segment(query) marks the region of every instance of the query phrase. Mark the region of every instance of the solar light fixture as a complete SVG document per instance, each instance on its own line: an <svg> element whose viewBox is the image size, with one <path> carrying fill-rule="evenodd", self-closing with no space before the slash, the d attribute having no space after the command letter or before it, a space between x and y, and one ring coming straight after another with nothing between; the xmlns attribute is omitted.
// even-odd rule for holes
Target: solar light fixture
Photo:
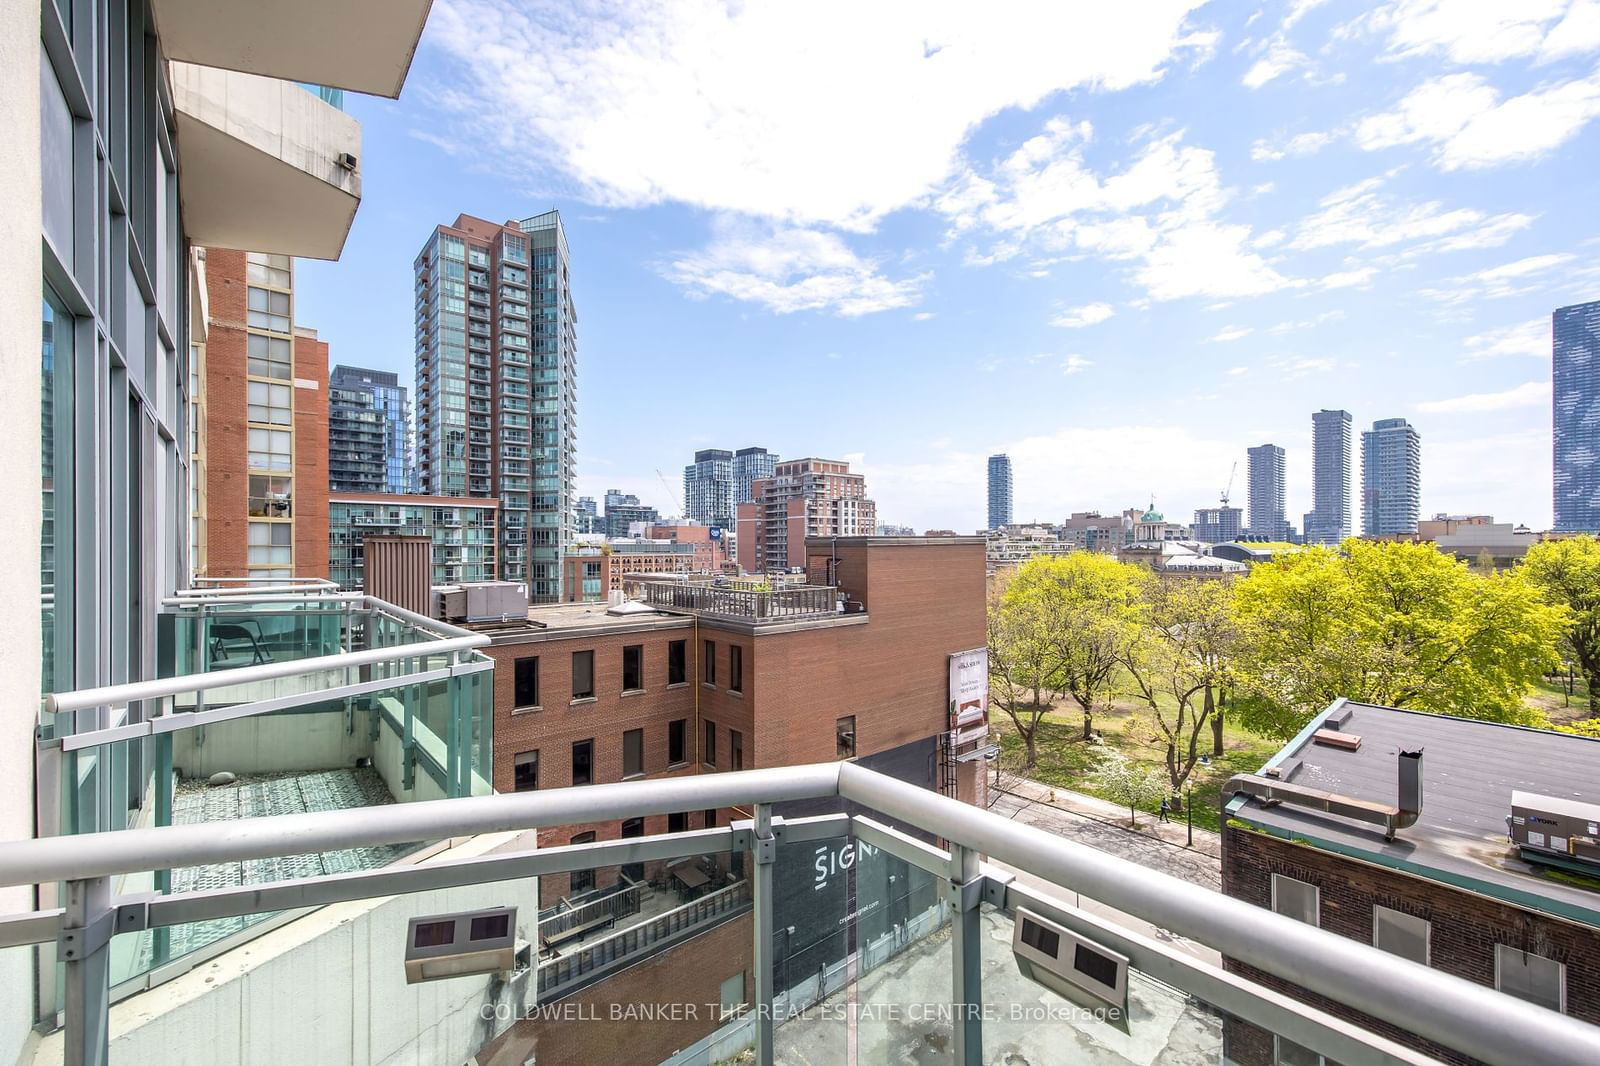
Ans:
<svg viewBox="0 0 1600 1066"><path fill-rule="evenodd" d="M1128 1030L1127 978L1129 961L1127 957L1077 934L1059 924L1024 908L1017 908L1014 921L1013 952L1020 970L1024 976L1076 1004L1094 1011L1097 1017L1124 1031Z"/></svg>
<svg viewBox="0 0 1600 1066"><path fill-rule="evenodd" d="M407 984L465 976L510 973L516 966L516 907L499 907L459 913L412 917L408 923L405 958Z"/></svg>

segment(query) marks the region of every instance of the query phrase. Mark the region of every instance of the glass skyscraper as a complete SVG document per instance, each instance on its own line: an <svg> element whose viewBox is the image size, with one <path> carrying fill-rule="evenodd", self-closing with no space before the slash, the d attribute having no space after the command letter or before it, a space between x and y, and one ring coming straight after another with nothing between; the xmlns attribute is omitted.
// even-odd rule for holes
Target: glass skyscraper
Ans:
<svg viewBox="0 0 1600 1066"><path fill-rule="evenodd" d="M996 530L1013 523L1013 487L1012 464L1007 454L997 454L989 457L987 471L987 529Z"/></svg>
<svg viewBox="0 0 1600 1066"><path fill-rule="evenodd" d="M1313 510L1306 515L1304 533L1306 543L1337 545L1352 535L1351 473L1352 418L1348 411L1325 409L1313 414Z"/></svg>
<svg viewBox="0 0 1600 1066"><path fill-rule="evenodd" d="M1362 440L1363 534L1367 536L1416 533L1420 516L1420 435L1403 417L1376 420L1371 430L1364 432Z"/></svg>
<svg viewBox="0 0 1600 1066"><path fill-rule="evenodd" d="M778 456L761 447L747 447L734 452L723 449L703 449L695 453L695 461L684 468L684 503L687 519L698 524L733 529L737 504L753 502L753 483L773 476Z"/></svg>
<svg viewBox="0 0 1600 1066"><path fill-rule="evenodd" d="M573 535L576 419L576 316L571 294L570 256L559 214L553 211L504 225L461 214L453 225L436 227L415 262L418 441L418 480L423 493L451 496L496 497L500 503L499 577L527 583L532 603L560 601L561 555Z"/></svg>
<svg viewBox="0 0 1600 1066"><path fill-rule="evenodd" d="M1554 527L1557 531L1600 533L1600 300L1557 309L1553 314L1553 489Z"/></svg>
<svg viewBox="0 0 1600 1066"><path fill-rule="evenodd" d="M1270 443L1248 448L1248 529L1251 534L1266 537L1274 541L1285 541L1289 535L1289 524L1286 517L1285 450L1280 446Z"/></svg>
<svg viewBox="0 0 1600 1066"><path fill-rule="evenodd" d="M407 392L394 373L341 365L334 367L329 379L329 479L332 492L408 493L411 481L410 412Z"/></svg>

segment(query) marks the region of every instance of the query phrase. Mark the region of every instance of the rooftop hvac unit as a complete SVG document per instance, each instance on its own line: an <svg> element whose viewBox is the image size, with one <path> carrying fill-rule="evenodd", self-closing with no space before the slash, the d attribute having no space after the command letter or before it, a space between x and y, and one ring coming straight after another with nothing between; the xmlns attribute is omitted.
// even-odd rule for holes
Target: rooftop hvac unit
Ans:
<svg viewBox="0 0 1600 1066"><path fill-rule="evenodd" d="M1537 861L1553 861L1559 864L1578 864L1588 869L1600 871L1600 804L1591 803L1513 790L1510 814L1507 819L1509 836L1525 858Z"/></svg>

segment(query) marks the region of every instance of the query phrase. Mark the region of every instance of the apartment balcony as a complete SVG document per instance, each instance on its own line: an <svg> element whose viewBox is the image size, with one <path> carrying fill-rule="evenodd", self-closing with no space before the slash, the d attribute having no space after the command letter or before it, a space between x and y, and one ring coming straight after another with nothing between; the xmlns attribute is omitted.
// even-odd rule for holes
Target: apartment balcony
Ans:
<svg viewBox="0 0 1600 1066"><path fill-rule="evenodd" d="M848 762L346 810L295 813L235 823L228 833L182 825L0 844L0 885L65 885L66 906L0 917L0 948L42 944L41 956L61 957L62 1023L41 1051L86 1064L159 1058L245 1062L244 1047L268 1039L271 1061L323 1061L332 1047L365 1061L523 1061L552 1054L567 1032L584 1041L585 1061L652 1064L752 1059L755 1063L887 1062L1169 1064L1271 1060L1370 1066L1428 1066L1439 1061L1323 1009L1350 1010L1489 1066L1579 1066L1600 1061L1600 1028ZM157 894L119 887L160 870L266 863L431 840L477 838L705 808L750 812L728 826L535 849L524 836L501 850L414 863ZM304 917L311 930L292 937L293 923L259 954L191 979L163 1002L109 1005L111 959L120 938L307 907L329 907L341 921ZM608 876L627 868L611 891L555 911L515 907L510 932L530 947L504 969L482 966L440 984L406 985L407 918L491 907L542 875ZM698 1003L694 1031L607 1018L606 1004L673 1010ZM1212 951L1306 990L1318 1005L1287 996L1212 961ZM603 980L648 960L650 975L608 1001ZM709 972L723 987L721 1011L693 998ZM1149 924L1123 924L1084 907L1081 895ZM393 1030L427 1031L427 1049L393 1046ZM590 992L567 1014L555 1008L581 988ZM665 909L647 914L644 885ZM842 813L784 814L793 807Z"/></svg>
<svg viewBox="0 0 1600 1066"><path fill-rule="evenodd" d="M291 81L175 60L169 66L179 146L186 179L181 190L185 229L197 244L322 259L338 258L360 201L360 123ZM232 10L238 5L222 4L217 7Z"/></svg>
<svg viewBox="0 0 1600 1066"><path fill-rule="evenodd" d="M358 0L336 4L319 3L315 0L257 0L248 4L232 0L151 0L168 59L375 95L398 99L431 5L431 0Z"/></svg>
<svg viewBox="0 0 1600 1066"><path fill-rule="evenodd" d="M158 678L53 695L44 698L39 725L40 835L84 840L91 834L176 825L223 839L240 820L267 815L383 806L414 801L488 794L492 736L492 662L476 650L486 639L357 593L339 593L329 581L246 583L217 581L168 599L156 619ZM381 867L411 860L436 837L401 844L338 850L295 860L177 864L116 878L114 890L158 899L172 894ZM265 911L248 918L235 916L117 935L111 948L108 980L118 998L143 990L269 929L277 920Z"/></svg>

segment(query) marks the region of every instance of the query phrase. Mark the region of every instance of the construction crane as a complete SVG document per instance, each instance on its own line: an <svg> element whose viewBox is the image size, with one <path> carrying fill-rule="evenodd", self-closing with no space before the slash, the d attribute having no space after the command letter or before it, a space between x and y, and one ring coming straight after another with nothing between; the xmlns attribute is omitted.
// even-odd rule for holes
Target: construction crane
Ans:
<svg viewBox="0 0 1600 1066"><path fill-rule="evenodd" d="M678 507L678 517L687 518L683 500L659 468L655 470L668 494L669 499Z"/></svg>
<svg viewBox="0 0 1600 1066"><path fill-rule="evenodd" d="M1220 497L1222 507L1228 507L1230 499L1231 488L1235 478L1237 469L1237 462L1235 461L1232 466L1227 484Z"/></svg>

